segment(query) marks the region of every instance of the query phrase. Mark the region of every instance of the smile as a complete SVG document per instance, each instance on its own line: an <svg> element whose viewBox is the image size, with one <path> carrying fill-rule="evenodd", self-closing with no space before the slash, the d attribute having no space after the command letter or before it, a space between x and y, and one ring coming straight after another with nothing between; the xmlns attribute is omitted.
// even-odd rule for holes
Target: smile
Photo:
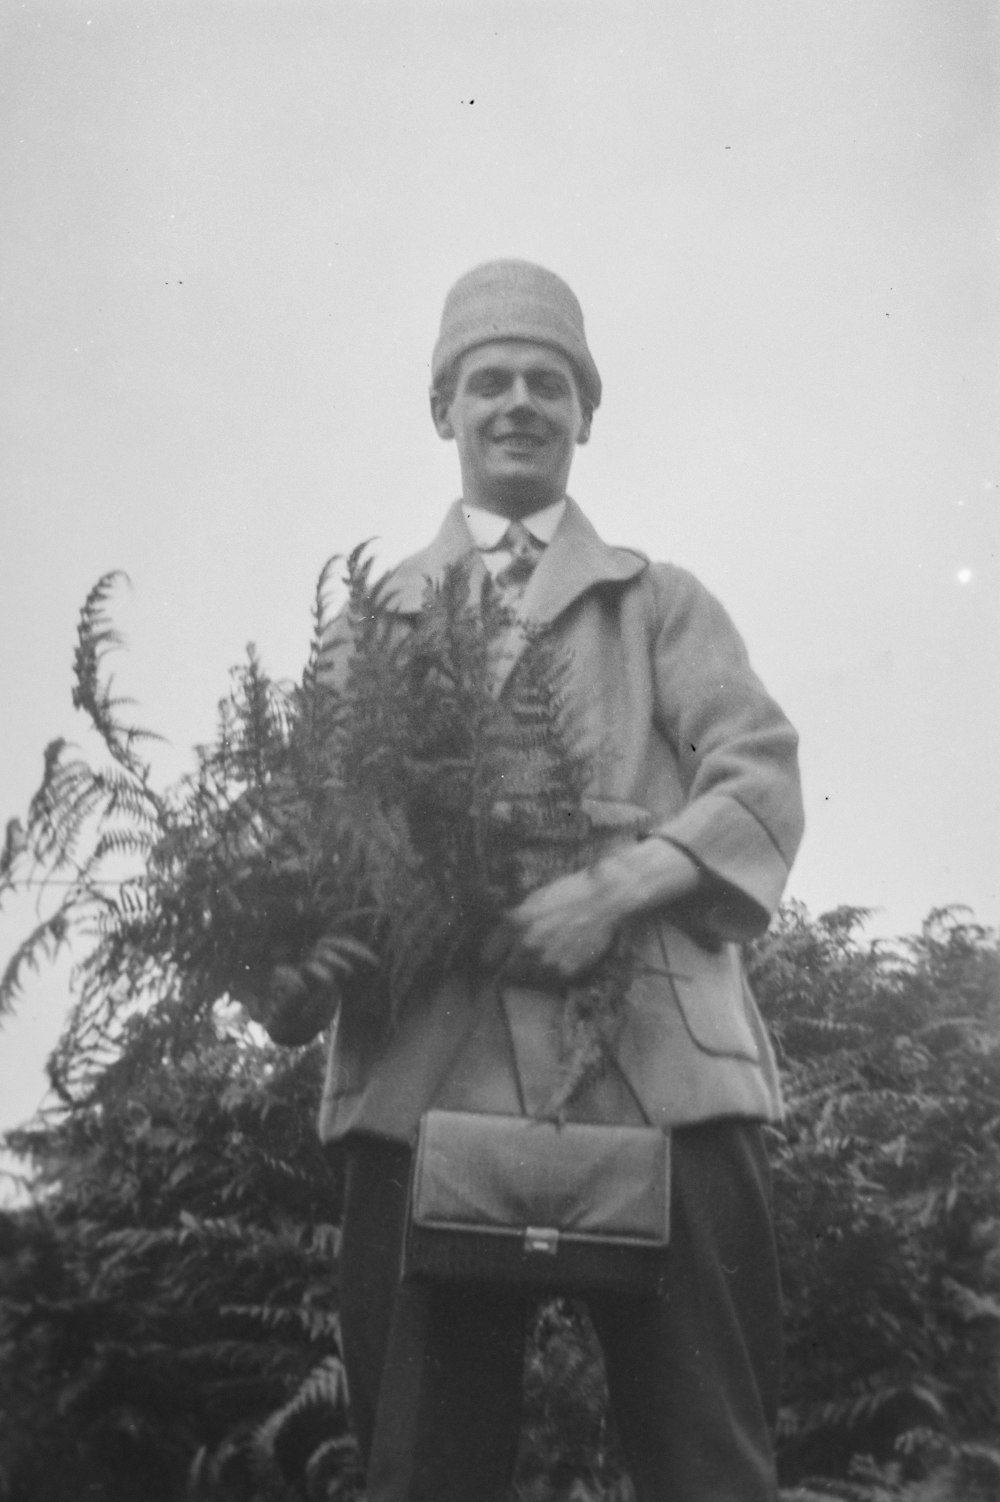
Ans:
<svg viewBox="0 0 1000 1502"><path fill-rule="evenodd" d="M510 433L497 435L493 442L518 449L533 449L544 445L546 439L539 435L527 433Z"/></svg>

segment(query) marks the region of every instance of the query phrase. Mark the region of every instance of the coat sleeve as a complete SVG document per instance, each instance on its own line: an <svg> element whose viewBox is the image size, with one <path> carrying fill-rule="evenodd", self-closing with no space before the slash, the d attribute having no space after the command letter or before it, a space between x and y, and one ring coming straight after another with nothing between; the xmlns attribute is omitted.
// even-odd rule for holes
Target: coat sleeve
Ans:
<svg viewBox="0 0 1000 1502"><path fill-rule="evenodd" d="M720 603L688 572L661 564L651 570L657 598L657 627L653 646L657 721L677 757L687 798L682 810L654 827L652 834L673 843L693 859L704 878L686 916L711 939L741 941L763 932L781 895L803 831L803 813L797 759L798 735L752 669L742 640Z"/></svg>

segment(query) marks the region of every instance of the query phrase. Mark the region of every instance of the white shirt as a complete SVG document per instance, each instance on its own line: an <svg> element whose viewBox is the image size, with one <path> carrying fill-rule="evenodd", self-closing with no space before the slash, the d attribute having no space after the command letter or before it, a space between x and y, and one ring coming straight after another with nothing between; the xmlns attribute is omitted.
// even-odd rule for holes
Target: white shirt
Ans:
<svg viewBox="0 0 1000 1502"><path fill-rule="evenodd" d="M494 577L511 562L510 549L497 547L510 523L510 519L482 508L463 504L463 513L474 542L490 575ZM523 524L535 540L545 547L550 543L562 519L566 506L564 498L522 519Z"/></svg>

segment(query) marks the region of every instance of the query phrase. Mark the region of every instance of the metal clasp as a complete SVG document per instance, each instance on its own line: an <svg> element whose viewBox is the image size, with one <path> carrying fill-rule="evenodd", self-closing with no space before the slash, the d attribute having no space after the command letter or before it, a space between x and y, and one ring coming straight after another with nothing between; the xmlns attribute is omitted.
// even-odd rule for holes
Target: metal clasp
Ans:
<svg viewBox="0 0 1000 1502"><path fill-rule="evenodd" d="M535 1227L527 1226L524 1232L524 1250L526 1254L540 1254L553 1257L557 1252L560 1232L556 1228Z"/></svg>

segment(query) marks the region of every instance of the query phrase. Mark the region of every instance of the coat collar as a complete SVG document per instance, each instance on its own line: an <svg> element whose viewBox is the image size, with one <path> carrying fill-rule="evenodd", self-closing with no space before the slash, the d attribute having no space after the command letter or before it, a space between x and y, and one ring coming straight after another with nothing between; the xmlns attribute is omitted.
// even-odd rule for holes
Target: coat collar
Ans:
<svg viewBox="0 0 1000 1502"><path fill-rule="evenodd" d="M645 556L633 550L608 546L600 537L577 504L568 497L566 510L552 542L548 545L524 593L520 613L534 627L551 623L581 595L596 585L627 582L649 566ZM437 535L427 548L403 561L392 574L390 588L393 608L400 613L413 614L420 610L428 582L438 584L447 568L473 552L470 589L477 598L487 571L475 549L458 500L449 509Z"/></svg>

